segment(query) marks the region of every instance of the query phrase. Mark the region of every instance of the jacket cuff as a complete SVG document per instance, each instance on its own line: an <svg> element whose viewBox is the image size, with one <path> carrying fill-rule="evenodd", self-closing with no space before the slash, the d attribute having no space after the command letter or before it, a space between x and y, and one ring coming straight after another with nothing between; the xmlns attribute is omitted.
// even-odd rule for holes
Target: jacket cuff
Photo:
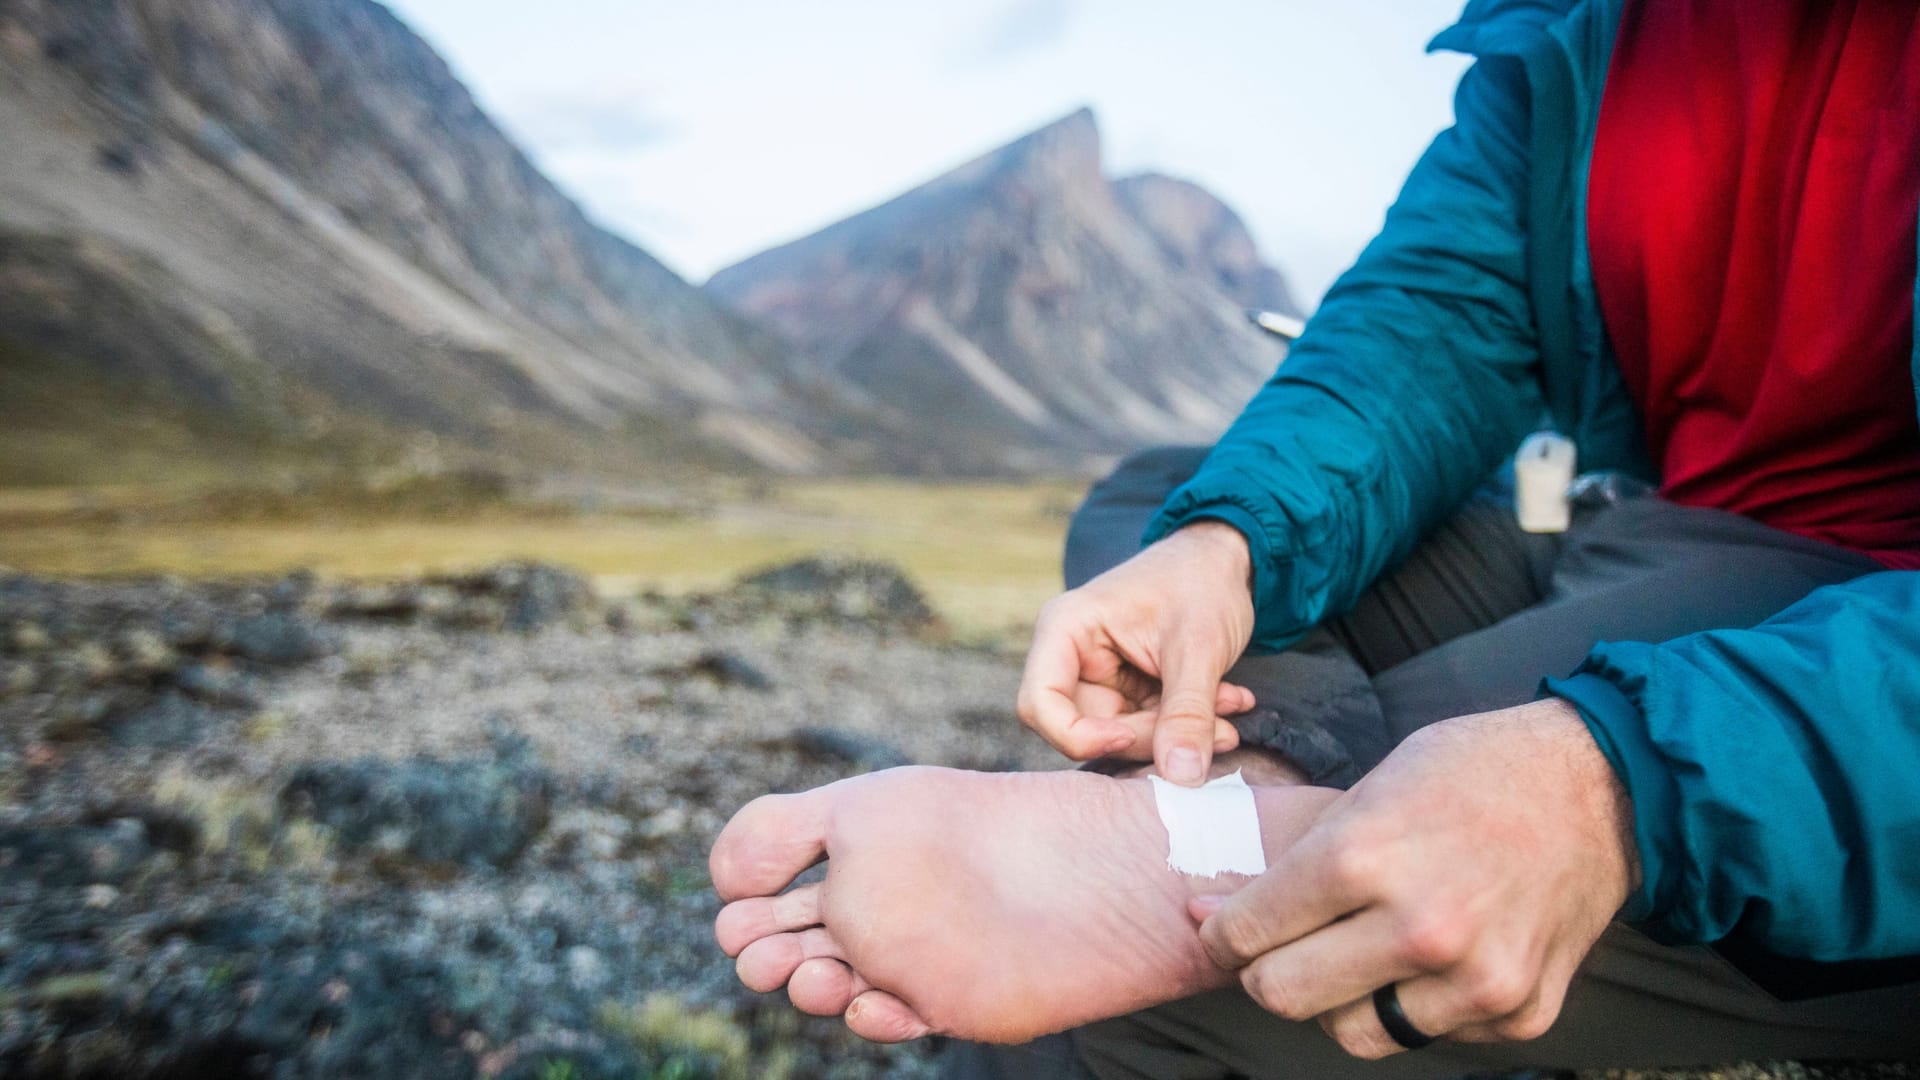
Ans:
<svg viewBox="0 0 1920 1080"><path fill-rule="evenodd" d="M1274 601L1279 585L1271 541L1259 518L1250 508L1228 496L1194 497L1183 489L1174 494L1150 522L1142 537L1142 546L1149 545L1191 524L1211 520L1227 524L1243 534L1248 543L1252 576L1252 599L1255 617L1251 646L1253 652L1275 652L1289 645L1300 636L1300 630L1287 625L1284 613Z"/></svg>
<svg viewBox="0 0 1920 1080"><path fill-rule="evenodd" d="M1658 940L1674 940L1660 932L1659 917L1669 907L1685 863L1681 842L1672 834L1679 821L1679 792L1669 764L1653 740L1641 708L1635 701L1642 679L1613 669L1597 651L1568 679L1544 679L1540 694L1557 696L1574 705L1627 792L1633 813L1633 832L1640 859L1641 883L1620 913L1624 920L1637 924Z"/></svg>

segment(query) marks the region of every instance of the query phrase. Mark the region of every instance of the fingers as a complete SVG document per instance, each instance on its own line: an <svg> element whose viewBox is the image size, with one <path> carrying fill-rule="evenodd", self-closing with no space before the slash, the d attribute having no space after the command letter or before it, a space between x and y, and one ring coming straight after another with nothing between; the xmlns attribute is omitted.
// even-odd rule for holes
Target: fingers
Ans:
<svg viewBox="0 0 1920 1080"><path fill-rule="evenodd" d="M1074 694L1075 705L1083 715L1111 718L1132 733L1131 743L1108 750L1105 756L1142 760L1153 759L1155 729L1160 718L1157 689L1143 699L1130 701L1121 697L1120 692L1104 686L1083 683ZM1252 693L1231 684L1221 684L1215 711L1223 715L1237 714L1252 708ZM1213 731L1212 751L1217 755L1234 749L1239 743L1238 731L1230 721L1216 720Z"/></svg>
<svg viewBox="0 0 1920 1080"><path fill-rule="evenodd" d="M1172 782L1188 785L1204 783L1211 761L1217 727L1222 724L1215 707L1219 696L1222 662L1218 658L1193 656L1184 645L1184 638L1175 638L1170 647L1162 676L1162 690L1158 719L1154 729L1153 755L1161 775ZM1233 735L1233 745L1237 745L1237 733Z"/></svg>
<svg viewBox="0 0 1920 1080"><path fill-rule="evenodd" d="M1461 1041L1526 1041L1541 1037L1549 1031L1563 1009L1570 985L1578 970L1580 959L1578 954L1562 951L1554 954L1545 964L1532 992L1520 1008L1495 1020L1466 1024L1455 1031L1451 1037Z"/></svg>
<svg viewBox="0 0 1920 1080"><path fill-rule="evenodd" d="M1378 986L1416 977L1423 971L1406 950L1388 915L1378 909L1367 909L1256 958L1240 971L1240 980L1248 995L1269 1012L1293 1021L1311 1019L1371 994Z"/></svg>
<svg viewBox="0 0 1920 1080"><path fill-rule="evenodd" d="M1376 1060L1408 1050L1387 1033L1370 993L1318 1017L1318 1024L1349 1055L1368 1060ZM1396 985L1396 993L1408 1021L1420 1032L1437 1038L1449 1034L1412 1002L1423 1000L1426 990L1417 979Z"/></svg>
<svg viewBox="0 0 1920 1080"><path fill-rule="evenodd" d="M1470 1042L1525 1041L1540 1037L1549 1030L1560 1012L1572 971L1539 973L1537 966L1522 963L1467 960L1440 974L1430 974L1395 981L1395 994L1408 1021L1422 1034ZM1348 1053L1371 1060L1405 1050L1385 1029L1369 992L1320 1016L1320 1024Z"/></svg>
<svg viewBox="0 0 1920 1080"><path fill-rule="evenodd" d="M854 1033L870 1041L888 1043L906 1041L932 1034L933 1028L898 997L877 989L869 989L853 998L845 1014L846 1024Z"/></svg>
<svg viewBox="0 0 1920 1080"><path fill-rule="evenodd" d="M1200 927L1201 941L1217 966L1235 972L1264 954L1302 938L1363 907L1377 891L1379 871L1357 848L1339 843L1335 832L1323 825L1315 827L1271 862L1267 871L1225 901Z"/></svg>
<svg viewBox="0 0 1920 1080"><path fill-rule="evenodd" d="M1056 617L1043 616L1036 626L1034 642L1028 655L1017 700L1017 711L1021 721L1063 754L1075 760L1087 760L1115 752L1133 743L1135 734L1109 717L1086 716L1076 705L1074 696L1082 682L1083 664L1081 645Z"/></svg>
<svg viewBox="0 0 1920 1080"><path fill-rule="evenodd" d="M1133 733L1133 742L1110 752L1107 756L1144 761L1153 759L1154 739L1159 716L1157 710L1147 709L1113 718ZM1217 755L1233 749L1239 745L1239 733L1229 721L1217 720L1212 735L1212 752Z"/></svg>
<svg viewBox="0 0 1920 1080"><path fill-rule="evenodd" d="M1218 688L1215 704L1215 712L1221 716L1232 716L1247 712L1254 708L1257 703L1255 696L1249 689L1231 683L1221 682Z"/></svg>
<svg viewBox="0 0 1920 1080"><path fill-rule="evenodd" d="M1073 690L1072 699L1076 708L1082 716L1117 718L1125 722L1131 712L1145 712L1150 719L1157 718L1160 698L1158 681L1141 674L1135 669L1128 667L1113 679L1103 683L1083 681ZM1233 716L1249 711L1257 703L1251 691L1230 683L1220 683L1213 709L1220 717Z"/></svg>
<svg viewBox="0 0 1920 1080"><path fill-rule="evenodd" d="M806 885L773 897L752 897L736 901L723 907L715 921L715 937L723 952L730 957L737 957L746 946L759 939L773 934L803 929L820 924L819 885Z"/></svg>
<svg viewBox="0 0 1920 1080"><path fill-rule="evenodd" d="M1506 1018L1520 1016L1530 997L1528 984L1517 981L1505 986L1482 985L1475 981L1450 974L1421 976L1397 983L1395 991L1403 1013L1418 1032L1434 1037L1451 1037L1479 1019L1493 1020L1499 1030L1506 1031ZM1406 1049L1387 1032L1369 993L1322 1016L1320 1024L1349 1053L1360 1058L1377 1059L1399 1053ZM1523 1036L1496 1036L1500 1038L1531 1038L1544 1033L1545 1025Z"/></svg>

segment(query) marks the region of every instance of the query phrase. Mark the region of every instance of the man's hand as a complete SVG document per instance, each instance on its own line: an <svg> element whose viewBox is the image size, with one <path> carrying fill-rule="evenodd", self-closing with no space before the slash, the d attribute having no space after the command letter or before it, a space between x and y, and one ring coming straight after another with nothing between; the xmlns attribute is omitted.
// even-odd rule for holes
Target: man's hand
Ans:
<svg viewBox="0 0 1920 1080"><path fill-rule="evenodd" d="M1316 827L1274 861L1267 873L1223 903L1195 904L1203 941L1218 964L1239 971L1243 987L1263 1007L1290 1020L1316 1017L1345 1050L1374 1059L1401 1049L1382 1028L1370 997L1374 989L1394 983L1406 1017L1423 1033L1472 1042L1537 1038L1555 1021L1577 967L1635 886L1638 870L1626 793L1573 707L1552 698L1521 707L1441 722L1416 733L1324 814Z"/></svg>
<svg viewBox="0 0 1920 1080"><path fill-rule="evenodd" d="M1189 785L1204 782L1212 754L1238 745L1237 731L1218 717L1245 711L1255 704L1249 690L1219 681L1248 645L1253 626L1249 550L1245 537L1230 525L1202 521L1179 530L1087 584L1053 600L1041 612L1018 696L1020 719L1068 757L1084 760L1105 756L1152 757L1164 778Z"/></svg>

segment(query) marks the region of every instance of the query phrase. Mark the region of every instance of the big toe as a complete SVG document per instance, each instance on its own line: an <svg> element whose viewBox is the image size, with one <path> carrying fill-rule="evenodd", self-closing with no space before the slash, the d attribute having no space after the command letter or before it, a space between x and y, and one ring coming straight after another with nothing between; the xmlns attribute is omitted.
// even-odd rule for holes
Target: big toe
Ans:
<svg viewBox="0 0 1920 1080"><path fill-rule="evenodd" d="M753 800L734 815L716 841L709 857L710 876L720 897L728 901L780 893L798 874L824 858L827 819L832 797L825 788L792 795L769 795Z"/></svg>
<svg viewBox="0 0 1920 1080"><path fill-rule="evenodd" d="M829 932L822 928L813 928L799 932L775 934L753 941L742 950L736 960L736 973L742 983L756 992L767 992L785 985L805 961L818 959L845 960L839 944Z"/></svg>

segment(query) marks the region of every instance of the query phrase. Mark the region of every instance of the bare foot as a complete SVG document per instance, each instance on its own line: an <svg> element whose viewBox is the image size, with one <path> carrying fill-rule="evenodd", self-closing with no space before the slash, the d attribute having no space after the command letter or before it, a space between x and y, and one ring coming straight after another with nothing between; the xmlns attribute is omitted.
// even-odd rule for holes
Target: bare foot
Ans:
<svg viewBox="0 0 1920 1080"><path fill-rule="evenodd" d="M739 811L716 842L709 864L723 907L715 933L747 987L764 992L785 985L796 1008L818 1015L844 1014L850 1029L875 1041L898 1041L935 1033L993 1042L1016 1042L1194 994L1233 981L1207 959L1186 906L1193 896L1232 892L1250 879L1235 875L1200 880L1168 870L1166 837L1148 780L1121 780L1079 772L1002 774L915 767L872 773L799 794L762 797ZM1291 785L1254 791L1269 859L1304 833L1338 791ZM796 874L827 856L826 881L787 890Z"/></svg>

